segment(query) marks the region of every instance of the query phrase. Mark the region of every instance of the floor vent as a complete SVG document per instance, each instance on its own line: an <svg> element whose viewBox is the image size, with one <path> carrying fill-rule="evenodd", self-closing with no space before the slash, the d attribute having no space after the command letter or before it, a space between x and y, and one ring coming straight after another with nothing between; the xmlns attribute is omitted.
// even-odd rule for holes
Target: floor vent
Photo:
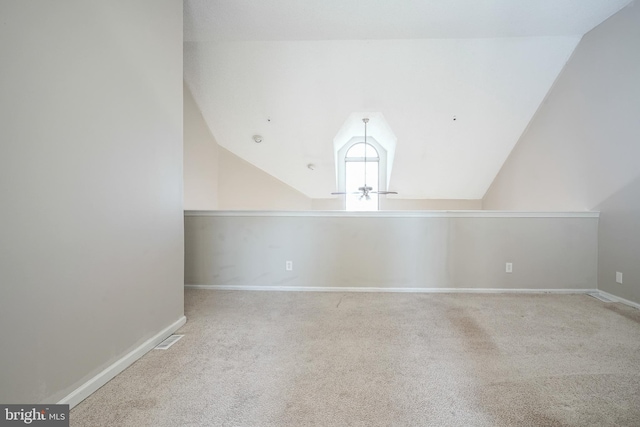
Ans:
<svg viewBox="0 0 640 427"><path fill-rule="evenodd" d="M154 348L157 350L166 350L168 349L185 335L171 335L161 343L157 346Z"/></svg>
<svg viewBox="0 0 640 427"><path fill-rule="evenodd" d="M595 292L587 294L603 302L609 303L614 301L607 298L598 292Z"/></svg>

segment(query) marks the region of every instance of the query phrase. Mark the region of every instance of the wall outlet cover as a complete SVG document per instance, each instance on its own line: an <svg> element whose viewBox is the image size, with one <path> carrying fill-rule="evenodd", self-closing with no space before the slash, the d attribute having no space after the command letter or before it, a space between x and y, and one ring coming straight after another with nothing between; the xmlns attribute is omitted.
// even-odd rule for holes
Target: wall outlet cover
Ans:
<svg viewBox="0 0 640 427"><path fill-rule="evenodd" d="M512 273L513 271L513 264L509 262L507 263L506 264L505 271L508 273Z"/></svg>
<svg viewBox="0 0 640 427"><path fill-rule="evenodd" d="M616 282L620 284L624 283L623 282L623 276L622 272L616 272Z"/></svg>

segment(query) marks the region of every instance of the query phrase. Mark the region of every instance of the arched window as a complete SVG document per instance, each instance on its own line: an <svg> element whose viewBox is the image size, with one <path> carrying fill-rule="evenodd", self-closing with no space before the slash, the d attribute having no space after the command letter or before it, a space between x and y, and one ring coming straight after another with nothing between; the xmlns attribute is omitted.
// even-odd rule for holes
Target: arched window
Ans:
<svg viewBox="0 0 640 427"><path fill-rule="evenodd" d="M379 185L380 157L378 152L374 146L369 143L360 142L352 145L347 151L345 157L345 175L346 211L377 211L379 208L379 198L377 193L370 193L379 191Z"/></svg>
<svg viewBox="0 0 640 427"><path fill-rule="evenodd" d="M379 194L370 192L379 191L385 191L387 183L387 151L373 138L368 136L366 146L362 137L353 137L337 151L337 158L341 160L337 162L337 186L339 192L358 194L345 194L343 208L348 211L379 211ZM368 191L360 190L366 185Z"/></svg>
<svg viewBox="0 0 640 427"><path fill-rule="evenodd" d="M379 210L379 200L380 194L398 194L386 190L389 183L397 139L380 112L353 112L333 140L333 145L335 160L336 182L336 191L331 194L341 195L342 209L350 211L363 210L368 211ZM360 123L364 123L364 131L361 135L359 129ZM371 121L371 132L367 133L367 126Z"/></svg>

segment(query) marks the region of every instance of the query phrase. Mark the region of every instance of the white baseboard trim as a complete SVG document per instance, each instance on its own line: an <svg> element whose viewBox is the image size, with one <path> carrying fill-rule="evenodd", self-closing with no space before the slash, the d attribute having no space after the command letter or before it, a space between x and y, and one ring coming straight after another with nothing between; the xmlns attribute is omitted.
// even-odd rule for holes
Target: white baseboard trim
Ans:
<svg viewBox="0 0 640 427"><path fill-rule="evenodd" d="M140 358L164 340L174 332L186 323L186 317L182 316L181 318L162 330L152 337L89 380L58 402L58 404L67 404L72 408L77 405Z"/></svg>
<svg viewBox="0 0 640 427"><path fill-rule="evenodd" d="M631 306L635 308L640 309L640 304L626 299L622 298L601 290L596 291L605 297L615 302L617 302L625 304Z"/></svg>
<svg viewBox="0 0 640 427"><path fill-rule="evenodd" d="M584 294L598 291L595 289L523 289L501 288L392 288L370 287L310 287L288 286L253 286L231 285L209 285L185 284L185 289L226 290L251 291L294 291L298 292L302 291L309 292L380 292L411 293L543 293L566 294Z"/></svg>

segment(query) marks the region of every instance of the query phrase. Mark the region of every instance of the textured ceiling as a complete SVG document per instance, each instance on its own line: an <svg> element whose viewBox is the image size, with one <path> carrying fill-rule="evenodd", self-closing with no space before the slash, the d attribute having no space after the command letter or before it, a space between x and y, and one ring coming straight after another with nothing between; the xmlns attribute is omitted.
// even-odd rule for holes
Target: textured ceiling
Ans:
<svg viewBox="0 0 640 427"><path fill-rule="evenodd" d="M389 188L404 198L444 198L481 199L583 34L629 2L610 0L515 0L369 1L203 1L185 0L185 78L218 144L311 197L326 197L336 189L333 139L354 111L381 114L397 138L395 158ZM251 138L255 133L264 136L264 142L256 145ZM317 165L313 172L306 167L309 162Z"/></svg>

